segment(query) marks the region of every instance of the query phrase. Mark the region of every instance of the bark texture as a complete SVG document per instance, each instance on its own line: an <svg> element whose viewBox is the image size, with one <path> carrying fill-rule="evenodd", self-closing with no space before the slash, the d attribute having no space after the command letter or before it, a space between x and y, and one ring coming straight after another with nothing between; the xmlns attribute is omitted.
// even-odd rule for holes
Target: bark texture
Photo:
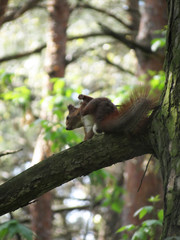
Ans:
<svg viewBox="0 0 180 240"><path fill-rule="evenodd" d="M136 219L133 215L135 211L144 206L148 204L148 197L154 196L158 194L162 196L162 188L161 179L156 172L153 165L153 161L151 161L151 166L147 172L140 190L141 191L137 192L142 177L144 172L145 166L150 156L141 156L137 158L132 160L125 163L125 189L127 189L127 193L125 195L125 206L123 209L123 221L124 225L132 224L138 225L143 221L136 217ZM136 38L138 43L147 48L150 48L152 39L159 36L161 36L154 31L158 30L163 29L167 22L167 11L166 4L165 0L145 0L139 24L139 30ZM146 80L147 82L149 79L148 74L148 70L153 70L158 71L163 69L164 53L159 52L158 54L154 54L145 52L140 49L135 49L138 62L137 67L137 76L147 75ZM130 5L130 9L137 9L136 5L134 6L134 2L129 1ZM138 23L137 19L135 23ZM154 183L154 185L151 184Z"/></svg>
<svg viewBox="0 0 180 240"><path fill-rule="evenodd" d="M106 135L102 136L98 136L92 139L79 144L69 149L54 155L23 172L0 186L0 216L8 212L13 211L20 207L27 205L31 201L44 193L73 179L90 173L101 168L109 166L118 162L120 162L148 153L153 153L151 146L147 140L147 135L143 135L136 137L130 137L111 135Z"/></svg>
<svg viewBox="0 0 180 240"><path fill-rule="evenodd" d="M169 20L167 38L167 51L165 69L166 67L166 84L162 98L161 105L161 111L156 116L152 125L152 132L151 137L154 148L159 160L160 160L162 176L163 176L164 194L164 223L162 236L162 240L166 239L167 237L171 237L180 236L180 159L180 153L179 149L180 143L180 100L179 96L180 92L180 44L179 46L180 38L180 2L177 0L168 0L169 14Z"/></svg>

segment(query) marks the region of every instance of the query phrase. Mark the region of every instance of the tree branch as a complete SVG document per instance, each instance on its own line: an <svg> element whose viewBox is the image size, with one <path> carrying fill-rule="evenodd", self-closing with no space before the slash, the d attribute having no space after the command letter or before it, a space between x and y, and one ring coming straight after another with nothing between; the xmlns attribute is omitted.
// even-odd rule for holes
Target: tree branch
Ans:
<svg viewBox="0 0 180 240"><path fill-rule="evenodd" d="M97 50L97 48L101 47L105 44L114 44L114 41L108 41L110 42L105 41L107 42L103 42L99 44L96 44L95 46L87 48L82 50L83 49L79 49L71 55L68 56L67 54L66 59L66 65L67 65L75 61L79 58L85 55L87 52Z"/></svg>
<svg viewBox="0 0 180 240"><path fill-rule="evenodd" d="M68 40L75 40L81 38L86 39L84 38L97 37L104 37L104 36L108 37L108 36L113 38L116 39L124 44L129 48L136 49L138 49L146 53L147 54L157 54L154 52L152 52L150 47L147 47L140 44L139 43L129 39L126 37L130 34L128 33L117 33L106 26L100 23L98 24L101 26L102 32L98 32L83 34L81 35L68 37Z"/></svg>
<svg viewBox="0 0 180 240"><path fill-rule="evenodd" d="M33 50L22 53L18 53L7 56L0 58L0 63L16 59L18 59L29 56L30 55L41 52L46 46L46 44L42 44L44 45L40 46L37 48Z"/></svg>
<svg viewBox="0 0 180 240"><path fill-rule="evenodd" d="M8 4L8 0L0 0L0 27L2 23L2 21L3 20Z"/></svg>
<svg viewBox="0 0 180 240"><path fill-rule="evenodd" d="M123 43L128 47L134 49L138 49L148 54L154 54L156 53L152 52L150 47L147 47L140 44L134 41L127 38L127 34L117 33L111 29L104 25L100 23L98 24L100 25L102 30L104 33L105 34L110 36L118 40Z"/></svg>
<svg viewBox="0 0 180 240"><path fill-rule="evenodd" d="M31 0L27 1L24 5L17 9L11 12L9 15L5 16L1 19L0 26L5 23L16 19L22 15L23 14L30 9L34 8L39 1L40 3L40 0Z"/></svg>
<svg viewBox="0 0 180 240"><path fill-rule="evenodd" d="M131 71L127 69L125 69L121 66L112 62L106 57L99 56L99 58L103 60L108 64L114 67L115 67L122 72L128 73L134 76L136 74Z"/></svg>
<svg viewBox="0 0 180 240"><path fill-rule="evenodd" d="M114 19L120 23L125 27L129 29L132 29L130 24L128 24L124 21L115 15L104 9L99 8L88 4L77 4L77 7L76 5L75 9L78 8L84 8L93 10L104 14Z"/></svg>
<svg viewBox="0 0 180 240"><path fill-rule="evenodd" d="M0 186L0 216L8 212L13 211L30 203L34 199L56 187L61 185L73 179L90 173L101 168L109 166L118 162L122 162L137 156L153 152L150 143L147 141L148 137L144 135L141 135L137 137L129 137L105 134L79 144L69 149L53 155L45 160L28 169Z"/></svg>
<svg viewBox="0 0 180 240"><path fill-rule="evenodd" d="M76 36L69 36L68 39L69 41L76 40L82 38L84 39L92 37L100 37L98 36L102 37L107 36L107 34L102 32L92 32L94 33L89 33Z"/></svg>
<svg viewBox="0 0 180 240"><path fill-rule="evenodd" d="M17 149L19 150L7 150L3 152L0 152L0 157L7 155L16 153L20 151L22 151L22 149Z"/></svg>

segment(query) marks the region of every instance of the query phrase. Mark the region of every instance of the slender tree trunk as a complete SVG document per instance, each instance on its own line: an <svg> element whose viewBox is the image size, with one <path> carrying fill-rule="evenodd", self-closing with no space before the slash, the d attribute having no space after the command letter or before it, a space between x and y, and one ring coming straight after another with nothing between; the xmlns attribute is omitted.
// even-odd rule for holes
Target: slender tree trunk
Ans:
<svg viewBox="0 0 180 240"><path fill-rule="evenodd" d="M44 96L47 96L48 92L54 87L50 81L50 78L55 77L64 77L65 67L65 54L67 37L66 36L66 31L69 15L69 8L68 4L66 0L50 0L48 9L49 15L49 29L47 45L46 67L48 75L49 75L43 87ZM37 239L44 240L51 240L52 216L51 206L52 200L52 193L48 192L39 198L36 203L32 204L30 207L32 219L32 227L33 231L37 234ZM35 148L32 162L37 163L41 161L51 155L51 144L44 140L44 131L42 130L38 138ZM52 113L47 113L48 106L42 105L41 118L46 119L53 121Z"/></svg>
<svg viewBox="0 0 180 240"><path fill-rule="evenodd" d="M125 171L126 175L125 180L125 188L127 189L127 193L125 199L125 205L123 219L124 224L131 224L129 223L138 224L141 222L138 218L133 217L134 212L139 208L148 204L148 197L154 196L158 194L162 197L162 190L161 177L156 173L153 165L153 161L151 161L149 169L143 181L143 183L139 192L137 192L142 177L148 160L150 156L142 156L125 163ZM165 0L145 0L143 9L140 21L138 34L137 37L137 41L143 45L149 47L153 38L160 36L154 30L162 30L167 23L167 15L166 4ZM138 58L138 64L137 75L140 76L144 74L148 74L148 70L158 71L163 69L164 55L160 52L158 56L150 55L139 50L136 50L137 60ZM147 75L147 81L149 78Z"/></svg>

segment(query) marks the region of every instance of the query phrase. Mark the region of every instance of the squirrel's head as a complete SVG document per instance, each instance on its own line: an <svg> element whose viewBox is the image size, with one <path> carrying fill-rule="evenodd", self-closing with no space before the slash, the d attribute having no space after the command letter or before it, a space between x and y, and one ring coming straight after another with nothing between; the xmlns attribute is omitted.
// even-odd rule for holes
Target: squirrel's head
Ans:
<svg viewBox="0 0 180 240"><path fill-rule="evenodd" d="M66 130L72 130L83 126L83 124L81 120L80 108L78 108L74 107L71 103L70 105L68 105L69 114L68 115L66 118Z"/></svg>

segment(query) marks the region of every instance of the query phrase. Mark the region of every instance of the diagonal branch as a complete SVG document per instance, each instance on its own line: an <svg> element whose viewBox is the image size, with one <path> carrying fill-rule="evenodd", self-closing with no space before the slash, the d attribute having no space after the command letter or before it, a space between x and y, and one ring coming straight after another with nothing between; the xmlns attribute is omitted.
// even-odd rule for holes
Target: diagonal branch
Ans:
<svg viewBox="0 0 180 240"><path fill-rule="evenodd" d="M107 42L102 42L98 44L95 44L97 45L81 50L83 49L79 49L71 55L67 55L66 58L66 65L67 65L75 61L86 54L88 52L96 50L100 47L101 47L105 44L114 44L115 41L108 41L110 42L105 41Z"/></svg>
<svg viewBox="0 0 180 240"><path fill-rule="evenodd" d="M7 150L3 152L0 152L0 157L7 155L16 153L20 151L22 151L22 149L17 149L19 150Z"/></svg>
<svg viewBox="0 0 180 240"><path fill-rule="evenodd" d="M18 53L10 55L0 58L0 63L16 59L18 59L29 56L30 55L41 52L46 46L46 44L42 44L44 45L40 46L33 50L22 53Z"/></svg>
<svg viewBox="0 0 180 240"><path fill-rule="evenodd" d="M115 67L122 72L128 73L134 76L136 74L131 71L127 69L126 69L119 65L114 63L111 61L106 57L99 56L99 58L103 60L108 64L114 67Z"/></svg>
<svg viewBox="0 0 180 240"><path fill-rule="evenodd" d="M100 23L99 24L102 30L105 34L110 36L118 40L124 44L128 47L134 49L138 49L148 54L154 54L156 53L152 52L150 47L144 46L143 45L138 43L138 42L131 40L126 37L127 34L118 33L112 30L106 26Z"/></svg>
<svg viewBox="0 0 180 240"><path fill-rule="evenodd" d="M3 18L4 18L5 13L7 9L8 4L8 0L0 0L0 26L1 26Z"/></svg>
<svg viewBox="0 0 180 240"><path fill-rule="evenodd" d="M102 32L97 32L84 34L76 36L72 36L67 39L70 40L75 40L81 38L86 39L84 38L97 37L104 37L104 36L108 37L108 36L113 38L119 41L124 44L129 48L134 49L138 49L142 51L147 54L157 54L154 52L152 52L150 47L144 46L141 44L135 41L129 39L126 37L130 35L127 33L118 33L112 30L106 26L100 23L98 24L101 26Z"/></svg>
<svg viewBox="0 0 180 240"><path fill-rule="evenodd" d="M92 32L94 33L89 33L76 36L69 36L68 39L69 41L76 40L82 38L84 39L92 37L102 37L107 36L107 34L102 32Z"/></svg>
<svg viewBox="0 0 180 240"><path fill-rule="evenodd" d="M133 138L114 135L101 135L77 145L69 149L53 155L45 160L33 166L0 186L0 215L13 211L30 203L34 199L56 187L61 185L73 179L90 173L101 168L109 166L118 162L122 162L131 158L148 153L152 153L151 145L147 141L148 137L141 135Z"/></svg>
<svg viewBox="0 0 180 240"><path fill-rule="evenodd" d="M28 1L24 4L24 5L8 14L8 15L3 17L1 20L0 25L4 24L5 23L16 19L22 15L27 11L30 9L34 8L37 4L37 3L41 1L42 0L30 0Z"/></svg>
<svg viewBox="0 0 180 240"><path fill-rule="evenodd" d="M130 24L128 24L120 18L108 11L104 9L93 6L89 4L78 4L75 8L75 9L78 8L84 8L93 10L104 14L114 19L120 23L125 27L131 30L132 28Z"/></svg>

